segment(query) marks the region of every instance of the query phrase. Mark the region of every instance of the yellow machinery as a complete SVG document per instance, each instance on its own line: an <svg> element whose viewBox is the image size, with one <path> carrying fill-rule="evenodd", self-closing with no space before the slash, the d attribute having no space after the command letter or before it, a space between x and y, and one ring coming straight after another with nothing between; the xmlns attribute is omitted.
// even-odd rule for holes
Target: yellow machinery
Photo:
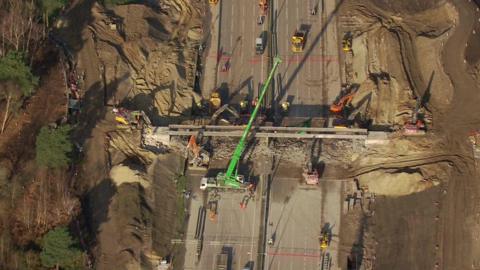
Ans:
<svg viewBox="0 0 480 270"><path fill-rule="evenodd" d="M122 108L114 108L113 111L115 117L115 121L119 123L127 126L132 125L139 127L143 126L144 124L151 127L151 123L147 115L142 111L132 111Z"/></svg>
<svg viewBox="0 0 480 270"><path fill-rule="evenodd" d="M290 107L290 103L287 101L286 101L282 103L281 106L283 112L286 113L288 112Z"/></svg>
<svg viewBox="0 0 480 270"><path fill-rule="evenodd" d="M351 32L346 32L343 38L342 43L342 48L344 52L351 52L352 50L352 40L353 38Z"/></svg>
<svg viewBox="0 0 480 270"><path fill-rule="evenodd" d="M321 237L320 242L320 248L322 252L326 251L327 248L329 244L328 233L326 232L324 232Z"/></svg>
<svg viewBox="0 0 480 270"><path fill-rule="evenodd" d="M213 91L211 94L210 99L210 107L213 111L217 110L221 107L222 101L220 95L221 94L217 91Z"/></svg>
<svg viewBox="0 0 480 270"><path fill-rule="evenodd" d="M216 5L218 2L218 0L209 0L209 3L213 5Z"/></svg>
<svg viewBox="0 0 480 270"><path fill-rule="evenodd" d="M299 29L301 30L295 30L295 31L291 39L292 47L292 52L303 52L307 32L305 30Z"/></svg>

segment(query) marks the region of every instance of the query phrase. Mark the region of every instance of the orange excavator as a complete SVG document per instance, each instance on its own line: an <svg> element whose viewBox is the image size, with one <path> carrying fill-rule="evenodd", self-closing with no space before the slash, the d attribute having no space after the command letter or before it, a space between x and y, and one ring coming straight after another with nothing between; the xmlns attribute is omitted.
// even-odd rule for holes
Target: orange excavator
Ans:
<svg viewBox="0 0 480 270"><path fill-rule="evenodd" d="M352 100L355 94L356 93L351 93L349 94L348 94L339 99L338 102L334 102L330 107L330 111L333 113L340 113L344 110L345 106L349 104Z"/></svg>
<svg viewBox="0 0 480 270"><path fill-rule="evenodd" d="M207 167L209 163L209 157L208 152L203 149L198 145L196 136L192 135L190 138L187 146L187 150L190 150L191 153L189 161L189 165L193 167Z"/></svg>
<svg viewBox="0 0 480 270"><path fill-rule="evenodd" d="M340 96L334 101L332 105L330 105L330 111L334 114L338 114L342 113L346 106L348 106L357 92L358 89L360 85L356 84L346 84L342 85L342 90L340 90Z"/></svg>

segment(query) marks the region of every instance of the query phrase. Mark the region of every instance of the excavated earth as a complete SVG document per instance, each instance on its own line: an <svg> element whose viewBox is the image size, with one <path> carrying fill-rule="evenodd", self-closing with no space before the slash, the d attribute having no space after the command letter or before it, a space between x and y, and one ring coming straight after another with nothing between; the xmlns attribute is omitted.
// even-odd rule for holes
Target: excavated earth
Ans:
<svg viewBox="0 0 480 270"><path fill-rule="evenodd" d="M62 18L64 27L55 30L54 35L74 58L79 73L85 71L84 103L79 125L74 134L75 140L84 147L85 157L80 169L79 179L76 183L77 188L85 192L82 202L83 214L89 229L89 243L92 248L94 269L153 269L162 258L176 252L170 241L174 237L181 238L183 222L179 217L181 211L177 207L177 190L174 180L181 172L182 159L176 153L167 153L157 156L140 148L140 133L117 128L110 110L114 104L134 110L143 110L155 125L177 122L191 115L192 105L199 101L199 95L193 90L198 47L204 40L203 21L209 3L198 1L176 0L149 1L144 4L129 4L105 8L93 0L74 1Z"/></svg>
<svg viewBox="0 0 480 270"><path fill-rule="evenodd" d="M377 123L400 126L411 117L416 97L425 101L424 113L429 126L429 136L422 138L393 138L388 145L360 148L325 142L324 155L336 163L350 164L344 177L358 177L360 183L378 194L373 215L357 213L343 217L341 266L345 269L347 256L368 269L433 269L437 264L440 269L479 269L480 261L474 254L480 254L479 234L480 230L478 200L480 196L478 177L467 136L469 132L480 127L480 115L475 110L480 102L478 92L480 62L478 52L479 18L480 14L474 2L464 0L438 1L351 0L342 2L339 15L350 18L350 30L354 32L353 51L354 82L359 83L362 96L373 96L368 115L379 118ZM181 121L190 117L192 104L198 103L199 97L193 89L197 55L196 47L203 42L208 3L184 0L149 1L149 5L123 5L107 10L92 0L74 2L64 19L79 21L57 32L75 55L79 70L86 71L86 89L83 119L85 124L77 129L76 138L85 145L85 160L80 174L82 181L76 184L87 191L83 204L92 235L96 269L138 269L148 267L173 250L169 240L173 236L181 237L181 231L173 220L177 219L174 177L179 173L181 157L172 153L160 155L159 160L135 146L134 135L116 130L108 105L120 104L128 108L144 110L155 125ZM342 155L336 154L339 148L346 149ZM380 79L384 74L388 74L388 80ZM99 154L99 149L105 149L105 154ZM223 149L226 156L231 149Z"/></svg>
<svg viewBox="0 0 480 270"><path fill-rule="evenodd" d="M378 97L373 111L393 111L395 124L411 117L411 112L415 105L414 97L418 97L425 101L425 112L429 133L426 137L394 138L387 145L367 147L364 152L354 156L350 176L357 177L361 185L367 185L377 196L373 212L367 215L360 212L343 215L342 246L349 247L344 250L344 255L349 257L349 267L361 265L367 269L480 269L478 236L480 232L480 209L477 202L480 196L479 173L473 158L472 146L467 139L468 133L480 128L480 116L475 109L480 99L478 86L479 46L478 32L480 13L476 2L468 1L416 1L361 0L345 2L341 7L341 16L350 17L347 28L354 33L353 49L354 53L353 62L357 83L368 85L370 74L386 73L390 75L392 97L397 100L395 107L389 99L383 101Z"/></svg>

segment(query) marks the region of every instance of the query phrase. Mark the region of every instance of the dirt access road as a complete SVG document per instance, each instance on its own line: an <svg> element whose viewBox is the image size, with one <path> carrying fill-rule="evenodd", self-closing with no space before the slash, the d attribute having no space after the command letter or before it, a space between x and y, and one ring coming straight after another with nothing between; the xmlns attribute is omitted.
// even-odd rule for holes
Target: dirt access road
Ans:
<svg viewBox="0 0 480 270"><path fill-rule="evenodd" d="M478 105L480 101L479 90L476 83L467 71L467 65L465 61L465 51L457 48L465 48L474 27L479 24L480 12L477 4L469 0L453 0L459 14L459 22L454 33L449 39L445 46L442 57L446 73L450 76L455 90L452 106L446 113L439 118L440 128L446 135L446 147L453 152L459 151L467 160L468 169L454 172L448 184L446 199L443 203L444 207L442 215L444 219L443 242L442 248L443 260L441 265L443 269L478 269L480 265L479 253L480 255L480 243L474 239L480 229L478 221L480 193L479 171L474 166L474 162L470 159L472 155L471 148L465 137L471 130L480 128L480 114L478 114ZM480 44L470 44L470 49L479 50Z"/></svg>

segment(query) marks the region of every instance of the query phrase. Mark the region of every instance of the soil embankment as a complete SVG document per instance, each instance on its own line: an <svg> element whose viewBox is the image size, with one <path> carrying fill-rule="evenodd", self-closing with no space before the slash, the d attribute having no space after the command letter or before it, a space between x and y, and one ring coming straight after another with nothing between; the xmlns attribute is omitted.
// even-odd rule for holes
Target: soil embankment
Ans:
<svg viewBox="0 0 480 270"><path fill-rule="evenodd" d="M372 217L358 218L360 230L353 246L360 245L364 247L360 257L367 269L424 269L436 267L443 269L471 269L480 265L475 256L480 250L480 245L473 240L480 230L480 224L474 219L480 212L476 204L480 196L480 189L471 146L467 139L468 133L480 127L480 115L475 112L480 100L478 85L478 34L475 29L480 26L478 19L480 15L474 1L396 1L374 0L370 1L356 1L346 4L345 10L364 17L369 26L361 30L371 38L380 26L395 34L398 46L392 43L385 52L391 55L398 55L402 66L401 70L393 65L378 65L400 85L399 93L412 92L417 98L421 98L432 115L433 122L427 125L430 129L430 140L396 140L381 151L367 148L367 155L362 155L354 165L356 174L362 174L359 178L360 184L373 185L372 191L380 192L375 204L375 213ZM382 50L374 46L367 46L366 63L371 66L371 55L380 54L377 59L382 59ZM419 152L426 157L411 161ZM347 225L352 223L346 219Z"/></svg>
<svg viewBox="0 0 480 270"><path fill-rule="evenodd" d="M65 14L66 28L56 30L56 36L63 41L74 56L79 72L85 71L85 93L80 125L75 134L75 138L84 145L85 158L80 174L81 180L76 183L79 188L86 191L83 201L84 214L90 228L96 269L150 269L162 258L174 252L169 239L178 234L177 227L179 210L175 180L179 173L179 157L173 154L162 155L158 158L140 147L139 132L118 129L110 111L112 106L120 106L132 110L144 110L154 125L179 121L191 114L192 105L198 102L199 95L193 91L198 48L203 38L202 20L208 3L182 0L148 1L143 4L133 4L112 6L107 8L92 0L75 1Z"/></svg>

